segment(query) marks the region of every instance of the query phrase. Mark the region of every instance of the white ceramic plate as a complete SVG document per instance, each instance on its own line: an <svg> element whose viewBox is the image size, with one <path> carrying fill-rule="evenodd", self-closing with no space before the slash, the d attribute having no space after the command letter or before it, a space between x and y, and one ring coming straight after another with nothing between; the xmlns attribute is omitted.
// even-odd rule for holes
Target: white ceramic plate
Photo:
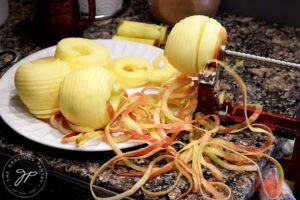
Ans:
<svg viewBox="0 0 300 200"><path fill-rule="evenodd" d="M28 112L16 93L14 82L14 76L19 65L38 58L55 55L54 54L56 46L53 46L39 51L22 59L7 71L0 80L0 115L5 122L6 123L19 134L29 139L38 143L56 148L78 151L104 151L111 150L111 147L98 139L92 140L80 147L76 147L75 143L63 144L60 141L63 135L58 130L52 127L47 123L40 120L34 117ZM163 51L161 49L147 45L137 43L113 40L99 39L95 41L100 43L107 47L110 51L112 59L129 55L142 56L149 60L152 60ZM141 141L129 141L118 145L120 149L127 148L136 146L141 144ZM139 89L128 90L129 94L135 92Z"/></svg>

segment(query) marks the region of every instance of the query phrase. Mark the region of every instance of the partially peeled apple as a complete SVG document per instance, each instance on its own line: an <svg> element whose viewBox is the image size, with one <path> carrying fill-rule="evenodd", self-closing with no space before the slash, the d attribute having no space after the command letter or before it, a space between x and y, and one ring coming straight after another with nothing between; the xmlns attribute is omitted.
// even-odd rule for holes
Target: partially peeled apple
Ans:
<svg viewBox="0 0 300 200"><path fill-rule="evenodd" d="M73 124L78 126L91 128L96 130L97 129L104 128L108 123L112 115L111 110L116 110L122 98L122 92L119 85L117 84L113 75L107 70L101 67L86 67L73 71L65 77L61 84L59 92L59 106L60 110L66 119Z"/></svg>
<svg viewBox="0 0 300 200"><path fill-rule="evenodd" d="M171 31L167 40L165 51L165 55L169 61L175 68L184 73L193 76L197 75L201 71L202 71L208 61L212 59L218 58L219 53L222 45L227 42L227 34L226 30L219 22L212 18L205 16L198 15L185 18L176 24Z"/></svg>
<svg viewBox="0 0 300 200"><path fill-rule="evenodd" d="M46 57L20 65L15 75L15 84L17 92L22 101L28 109L31 114L38 118L44 119L49 118L54 114L59 111L58 106L58 92L60 84L65 75L71 71L69 65L57 58L53 57Z"/></svg>

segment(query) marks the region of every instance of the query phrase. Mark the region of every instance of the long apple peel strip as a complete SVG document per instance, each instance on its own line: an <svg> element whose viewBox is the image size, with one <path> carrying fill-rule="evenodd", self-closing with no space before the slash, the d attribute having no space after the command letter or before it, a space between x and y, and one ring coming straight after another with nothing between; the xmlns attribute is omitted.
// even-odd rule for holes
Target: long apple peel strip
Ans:
<svg viewBox="0 0 300 200"><path fill-rule="evenodd" d="M221 187L226 190L228 189L226 185L222 185L222 183L209 183L203 179L199 178L198 177L197 185L200 185L198 188L202 194L204 196L208 199L212 199L206 195L202 192L202 189L201 184L198 182L202 182L206 188L206 190L208 190L215 194L211 194L214 196L218 198L222 197L219 195L221 194L217 194L216 195L216 190L212 189L212 187L217 186ZM186 168L189 164L187 163L185 164L184 165L182 160L178 162L178 157L175 157L175 165L177 169L178 169L180 174L184 174L183 173L184 170L190 171ZM247 124L249 129L253 131L253 130L257 132L262 132L268 134L269 132L262 126L256 126L258 125L251 126L248 120L250 119L246 118ZM168 111L167 112L168 117L170 120L170 118L177 122L182 121L175 117L174 117L173 113ZM198 168L200 167L195 168L194 166L193 174L197 176L197 171L201 170ZM186 173L185 172L185 177L190 181L188 182L192 183L191 180L192 180L190 176ZM166 194L163 192L156 193L150 192L147 194L155 195L159 195L163 193ZM247 148L243 149L238 148L238 149L244 151L242 152L247 152L248 149ZM195 145L194 143L191 145L186 145L191 147L191 146ZM226 197L222 196L226 199L230 197L226 196ZM226 193L230 194L230 190ZM219 141L215 139L214 142ZM182 166L184 167L179 167L179 165ZM247 158L250 159L247 156L245 159ZM260 172L258 168L259 173L260 175ZM194 171L196 168L196 172ZM283 180L281 179L279 178L279 180ZM169 93L167 96L170 95ZM279 182L278 187L280 184ZM230 143L231 145L233 144L231 143ZM254 155L252 154L251 154L252 156ZM197 161L198 163L200 162L198 161ZM191 184L194 185L194 184L196 183ZM260 152L262 151L261 149ZM200 159L195 159L198 160Z"/></svg>

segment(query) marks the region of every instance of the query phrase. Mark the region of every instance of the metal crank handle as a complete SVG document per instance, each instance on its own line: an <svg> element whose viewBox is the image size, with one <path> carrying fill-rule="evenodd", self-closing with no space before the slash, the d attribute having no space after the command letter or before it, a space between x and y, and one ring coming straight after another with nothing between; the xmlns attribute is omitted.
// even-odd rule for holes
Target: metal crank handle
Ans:
<svg viewBox="0 0 300 200"><path fill-rule="evenodd" d="M230 50L226 49L226 46L222 45L221 48L222 57L224 58L226 56L232 57L240 59L252 61L257 63L275 65L281 67L290 67L300 69L300 64L296 63L289 62L276 59L269 58L261 56L259 56L243 53Z"/></svg>

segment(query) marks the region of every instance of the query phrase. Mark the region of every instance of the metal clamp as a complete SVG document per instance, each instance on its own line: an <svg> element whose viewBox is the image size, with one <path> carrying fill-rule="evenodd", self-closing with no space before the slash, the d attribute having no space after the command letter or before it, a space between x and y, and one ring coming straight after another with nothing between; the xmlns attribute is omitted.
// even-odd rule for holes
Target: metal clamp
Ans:
<svg viewBox="0 0 300 200"><path fill-rule="evenodd" d="M218 105L214 94L214 87L216 83L218 80L219 73L219 69L218 64L214 62L209 62L205 67L198 75L199 84L198 87L198 101L197 110L205 114L213 114L217 112Z"/></svg>
<svg viewBox="0 0 300 200"><path fill-rule="evenodd" d="M209 62L211 63L207 63L203 70L200 72L199 72L198 76L199 84L204 84L214 86L218 79L219 73L219 69L218 64L214 62Z"/></svg>

